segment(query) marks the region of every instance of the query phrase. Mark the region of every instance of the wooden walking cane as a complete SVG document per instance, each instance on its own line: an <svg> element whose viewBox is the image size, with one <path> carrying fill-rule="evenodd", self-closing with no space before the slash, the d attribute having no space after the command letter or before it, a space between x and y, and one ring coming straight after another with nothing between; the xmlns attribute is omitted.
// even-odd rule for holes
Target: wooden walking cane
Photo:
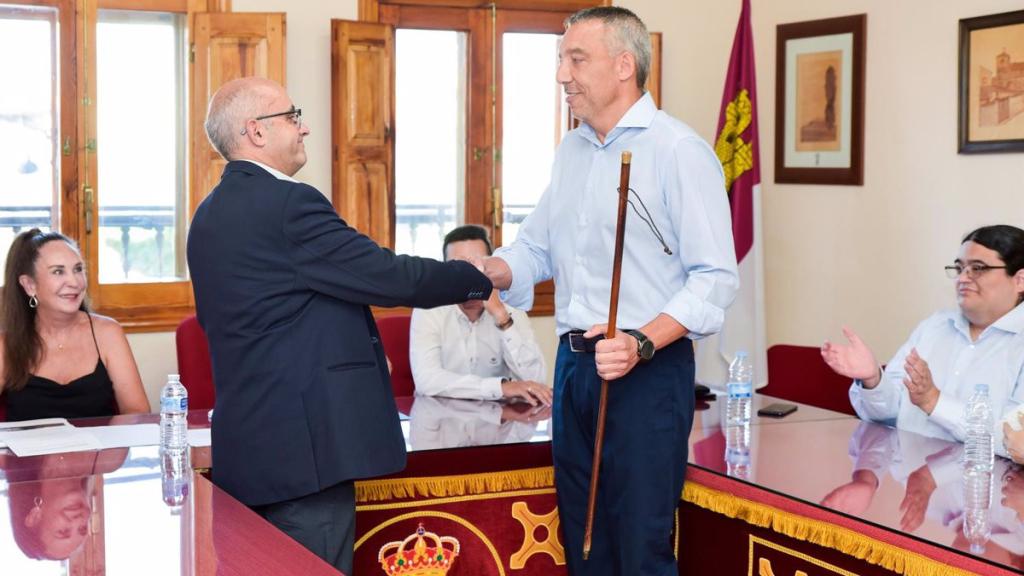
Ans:
<svg viewBox="0 0 1024 576"><path fill-rule="evenodd" d="M627 209L631 160L631 152L625 150L621 155L621 161L618 209L609 310L606 338L613 339L616 334L616 321L621 273L621 269ZM588 559L590 553L600 465L607 408L608 381L602 379L593 459L583 547L583 560Z"/></svg>

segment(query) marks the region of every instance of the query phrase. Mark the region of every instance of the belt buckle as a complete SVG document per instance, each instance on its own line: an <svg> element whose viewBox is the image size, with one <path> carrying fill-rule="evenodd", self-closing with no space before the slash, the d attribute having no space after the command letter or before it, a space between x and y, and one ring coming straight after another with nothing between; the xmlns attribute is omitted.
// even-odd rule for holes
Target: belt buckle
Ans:
<svg viewBox="0 0 1024 576"><path fill-rule="evenodd" d="M583 333L575 332L569 332L569 344L571 352L582 353L587 351L586 346L586 340L583 335Z"/></svg>

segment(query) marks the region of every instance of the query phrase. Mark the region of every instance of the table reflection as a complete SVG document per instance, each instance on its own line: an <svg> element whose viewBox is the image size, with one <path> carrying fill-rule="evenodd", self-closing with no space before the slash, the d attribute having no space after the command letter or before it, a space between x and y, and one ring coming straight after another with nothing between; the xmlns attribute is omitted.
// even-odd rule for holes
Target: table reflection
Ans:
<svg viewBox="0 0 1024 576"><path fill-rule="evenodd" d="M879 517L880 510L872 510L875 496L887 482L895 482L901 494L892 522L898 521L899 529L909 534L931 534L941 525L951 537L948 546L1016 568L1024 568L1024 470L1004 458L996 458L992 472L981 472L964 469L961 463L964 449L962 445L861 421L849 439L849 455L854 467L849 480L826 494L820 504L854 516ZM896 499L888 499L890 509Z"/></svg>
<svg viewBox="0 0 1024 576"><path fill-rule="evenodd" d="M26 568L33 566L37 569L48 564L56 566L75 565L74 574L103 574L103 475L122 467L128 453L127 448L93 452L81 452L21 458L6 454L0 456L0 469L4 475L0 487L5 487L7 523L10 528L10 537L0 540L5 569L11 569L13 573L24 573L16 568L24 562Z"/></svg>
<svg viewBox="0 0 1024 576"><path fill-rule="evenodd" d="M552 408L546 406L534 407L527 404L471 400L424 396L416 396L410 409L408 438L412 450L420 450L544 441L550 440L549 428Z"/></svg>

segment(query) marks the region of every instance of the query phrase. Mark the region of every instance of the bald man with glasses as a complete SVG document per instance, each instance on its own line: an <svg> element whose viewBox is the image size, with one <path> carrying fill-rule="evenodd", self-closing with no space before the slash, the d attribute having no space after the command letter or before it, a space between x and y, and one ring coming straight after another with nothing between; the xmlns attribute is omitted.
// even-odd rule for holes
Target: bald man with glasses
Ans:
<svg viewBox="0 0 1024 576"><path fill-rule="evenodd" d="M311 132L282 86L262 78L242 78L225 84L211 99L206 122L207 136L227 162L220 182L196 210L189 233L187 252L199 321L208 336L216 391L216 416L212 424L213 482L342 572L351 573L354 535L354 480L397 472L405 466L405 447L380 338L369 305L426 308L488 298L492 289L490 281L467 261L445 262L394 254L347 225L319 191L293 178L307 160L303 139Z"/></svg>

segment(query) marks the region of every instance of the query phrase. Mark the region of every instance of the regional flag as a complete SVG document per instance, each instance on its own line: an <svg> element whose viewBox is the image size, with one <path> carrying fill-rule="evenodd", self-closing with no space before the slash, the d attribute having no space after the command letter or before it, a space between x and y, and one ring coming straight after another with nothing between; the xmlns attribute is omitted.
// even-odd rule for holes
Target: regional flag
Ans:
<svg viewBox="0 0 1024 576"><path fill-rule="evenodd" d="M753 361L755 387L767 382L760 214L760 173L754 54L750 12L750 0L743 0L726 78L715 145L716 153L722 163L732 216L733 235L740 278L740 290L732 306L727 310L724 327L719 334L700 341L698 352L697 380L712 385L722 386L726 382L728 365L738 350L746 350Z"/></svg>

